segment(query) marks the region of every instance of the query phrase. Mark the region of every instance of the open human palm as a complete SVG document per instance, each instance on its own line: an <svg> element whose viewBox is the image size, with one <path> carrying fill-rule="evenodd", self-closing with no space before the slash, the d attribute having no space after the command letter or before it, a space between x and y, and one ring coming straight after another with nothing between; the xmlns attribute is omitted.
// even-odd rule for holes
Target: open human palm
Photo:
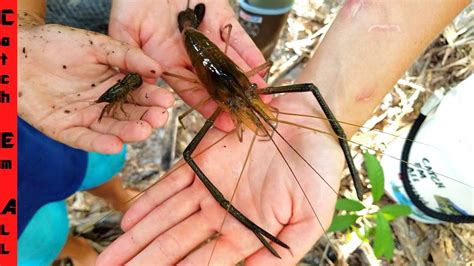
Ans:
<svg viewBox="0 0 474 266"><path fill-rule="evenodd" d="M30 124L50 137L73 147L95 152L110 153L120 152L123 143L142 140L149 136L153 128L164 125L168 115L166 109L172 105L174 99L170 92L145 82L141 87L131 93L133 100L129 99L123 106L125 112L116 111L99 122L98 118L106 103L95 103L98 97L125 75L117 70L128 72L136 72L150 80L155 80L161 72L161 67L137 48L112 39L105 35L64 26L50 24L30 27L21 27L19 34L19 116Z"/></svg>
<svg viewBox="0 0 474 266"><path fill-rule="evenodd" d="M320 175L337 191L343 164L343 157L339 146L332 136L286 125L280 123L277 130L319 173L314 172L280 137L278 133L274 133L273 138L285 157L317 214L316 218L302 191L282 157L270 140L257 138L254 144L234 197L231 202L249 218L290 246L291 250L272 244L283 259L278 259L265 249L251 231L246 228L225 211L214 199L194 173L187 165L180 168L146 192L131 208L122 221L122 227L126 233L104 251L99 258L99 265L113 265L117 264L142 265L150 261L159 261L164 264L207 265L216 241L215 249L212 256L211 265L234 265L239 261L245 259L246 265L286 265L295 264L311 247L323 232L318 218L326 228L330 223L337 195L321 179ZM195 160L207 176L230 201L247 154L253 134L250 130L245 130L243 143L239 142L237 136L231 133L210 149L197 156L202 150L216 142L226 134L216 129L211 129L203 140L194 154ZM301 104L286 95L277 98L272 105L283 111L302 113ZM325 130L329 127L319 120L292 117L286 120ZM217 232L221 233L217 239L205 242ZM225 225L220 229L225 215Z"/></svg>
<svg viewBox="0 0 474 266"><path fill-rule="evenodd" d="M227 31L225 27L231 23L232 28L227 55L239 66L245 71L249 70L265 62L261 53L247 34L239 24L232 9L227 0L202 0L190 1L185 0L171 1L156 1L140 0L136 1L116 0L112 6L109 27L109 34L115 38L142 48L144 52L162 65L164 71L197 80L196 75L191 71L192 65L184 47L181 34L178 28L178 13L185 10L189 2L189 7L193 8L199 3L205 4L206 12L203 20L198 29L201 31L223 51L227 40ZM201 85L173 77L162 76L188 105L194 106L208 97L206 90ZM227 114L223 114L217 119L216 123L219 128L227 131L233 129L232 121ZM197 109L206 117L209 117L217 106L212 100ZM251 80L261 86L265 84L261 77L256 76ZM267 96L266 99L272 98Z"/></svg>

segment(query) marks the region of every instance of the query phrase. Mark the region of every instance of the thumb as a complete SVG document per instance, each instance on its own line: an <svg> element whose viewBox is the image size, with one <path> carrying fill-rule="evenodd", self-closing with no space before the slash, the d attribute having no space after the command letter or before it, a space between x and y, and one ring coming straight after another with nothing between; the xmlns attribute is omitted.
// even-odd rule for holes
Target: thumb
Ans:
<svg viewBox="0 0 474 266"><path fill-rule="evenodd" d="M94 42L98 45L94 45L95 49L95 55L99 63L109 65L130 72L136 72L145 78L156 79L162 74L162 68L158 63L146 55L144 53L141 49L135 46L113 39L106 35L98 34L95 35Z"/></svg>

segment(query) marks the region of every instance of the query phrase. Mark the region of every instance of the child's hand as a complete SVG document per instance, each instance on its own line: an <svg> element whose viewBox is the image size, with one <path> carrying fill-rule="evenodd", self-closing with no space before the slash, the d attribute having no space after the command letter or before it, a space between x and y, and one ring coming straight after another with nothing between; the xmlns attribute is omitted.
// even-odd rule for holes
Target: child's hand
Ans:
<svg viewBox="0 0 474 266"><path fill-rule="evenodd" d="M204 18L199 28L208 38L224 51L227 30L223 30L227 24L233 25L227 55L245 71L249 70L265 62L262 54L238 22L232 9L227 0L211 0L189 1L185 0L167 1L161 1L137 0L133 1L123 0L114 0L112 6L109 27L109 34L118 39L142 48L145 53L160 63L167 72L177 74L197 80L195 74L191 71L192 65L183 44L182 36L179 31L177 18L180 11L184 11L189 3L189 8L193 8L199 3L205 4L206 9ZM210 96L202 85L171 77L163 77L184 101L192 107ZM216 122L216 126L221 129L227 131L234 128L232 121L227 113L221 113ZM213 100L196 109L208 118L216 108L216 104ZM265 87L265 83L262 78L257 75L251 79L261 87ZM269 101L271 96L266 96Z"/></svg>
<svg viewBox="0 0 474 266"><path fill-rule="evenodd" d="M18 111L21 118L50 137L71 146L90 151L105 153L120 152L123 143L143 140L149 136L153 129L164 125L168 117L167 109L172 105L174 100L171 93L154 85L144 82L142 86L131 93L135 102L129 97L123 107L127 115L118 109L109 116L105 115L99 124L98 118L106 103L98 104L94 102L110 87L125 75L117 71L119 67L124 72L136 72L149 81L155 80L162 72L161 67L139 49L98 33L57 25L41 25L37 26L20 26L19 31L19 42L18 47L19 69Z"/></svg>

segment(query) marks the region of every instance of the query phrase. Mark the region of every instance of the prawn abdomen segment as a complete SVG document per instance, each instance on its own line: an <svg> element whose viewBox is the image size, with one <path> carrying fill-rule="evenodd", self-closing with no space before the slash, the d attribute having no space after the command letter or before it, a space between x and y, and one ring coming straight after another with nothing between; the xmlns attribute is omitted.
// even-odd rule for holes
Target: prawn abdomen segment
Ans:
<svg viewBox="0 0 474 266"><path fill-rule="evenodd" d="M267 121L275 118L271 111L267 106L254 91L252 84L243 71L226 55L202 33L192 28L186 28L183 33L184 41L188 55L190 56L192 64L199 79L210 95L218 104L223 110L230 113L234 120L235 125L244 124L250 129L255 132L266 132L262 127L268 125L260 119L267 120ZM269 127L267 131L272 131Z"/></svg>
<svg viewBox="0 0 474 266"><path fill-rule="evenodd" d="M249 88L252 84L240 68L213 43L202 33L192 28L188 28L183 32L185 47L192 64L195 69L196 74L201 82L208 91L211 96L217 101L219 100L215 94L216 89L229 91L228 93L234 94L243 90L240 88Z"/></svg>
<svg viewBox="0 0 474 266"><path fill-rule="evenodd" d="M120 80L100 96L96 101L96 103L107 102L112 103L123 99L127 96L129 92L138 88L142 85L143 81L140 75L136 73L131 72L125 76L122 80Z"/></svg>

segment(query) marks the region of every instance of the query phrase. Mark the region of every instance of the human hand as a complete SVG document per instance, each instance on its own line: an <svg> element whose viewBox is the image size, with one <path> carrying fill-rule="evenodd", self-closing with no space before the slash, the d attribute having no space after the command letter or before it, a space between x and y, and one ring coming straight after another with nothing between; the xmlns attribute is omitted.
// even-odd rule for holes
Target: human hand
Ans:
<svg viewBox="0 0 474 266"><path fill-rule="evenodd" d="M272 141L268 140L255 142L232 203L249 218L290 246L290 250L271 244L282 257L278 259L262 246L254 234L228 214L221 231L221 226L226 212L214 199L194 173L187 165L178 169L153 187L144 193L124 216L121 226L126 233L109 246L98 258L98 265L145 265L151 261L158 261L164 265L207 265L216 240L204 242L217 232L220 232L210 265L234 265L241 260L245 260L245 265L295 265L321 236L323 231L304 195ZM245 159L253 133L248 130L244 132L243 143L239 143L237 137L232 133L224 139L201 155L196 155L226 134L216 129L211 129L193 154L196 162L207 176L221 191L230 200ZM336 192L343 165L343 156L339 146L333 137L280 123L277 131L320 173ZM335 201L337 196L305 162L275 132L273 138L289 163L316 212L321 223L327 228L332 218ZM306 113L300 102L291 93L274 99L272 105L283 112ZM323 122L308 118L280 115L281 119L328 131L328 125Z"/></svg>
<svg viewBox="0 0 474 266"><path fill-rule="evenodd" d="M127 115L119 111L113 113L113 117L106 116L98 123L98 118L106 103L94 103L106 90L124 76L117 68L127 72L136 72L149 80L156 79L162 71L159 65L137 48L98 33L57 25L19 26L19 43L18 47L19 63L19 79L18 108L20 117L45 134L54 139L76 148L103 153L115 153L121 150L123 143L143 140L151 134L153 128L163 126L168 118L167 109L172 105L174 100L171 93L147 82L131 93L135 102L128 102L123 105Z"/></svg>
<svg viewBox="0 0 474 266"><path fill-rule="evenodd" d="M162 65L165 71L187 77L197 79L194 73L188 69L192 68L190 60L184 48L181 34L178 29L177 18L179 12L186 9L189 0L165 1L141 0L137 1L119 0L114 0L112 6L109 27L109 34L115 38L140 47L150 56ZM228 54L243 70L248 70L265 62L261 53L250 38L237 21L234 13L226 0L196 0L189 3L189 7L192 8L199 3L204 3L206 7L206 13L199 29L223 51L227 32L221 32L227 24L233 24L229 45ZM183 100L192 107L209 96L203 88L199 90L189 90L195 88L196 84L186 81L164 76L163 78L171 85ZM233 124L227 113L217 118L216 125L226 131L233 129ZM210 101L197 110L208 118L217 106L215 102ZM264 83L261 77L255 77L252 81L263 87Z"/></svg>

